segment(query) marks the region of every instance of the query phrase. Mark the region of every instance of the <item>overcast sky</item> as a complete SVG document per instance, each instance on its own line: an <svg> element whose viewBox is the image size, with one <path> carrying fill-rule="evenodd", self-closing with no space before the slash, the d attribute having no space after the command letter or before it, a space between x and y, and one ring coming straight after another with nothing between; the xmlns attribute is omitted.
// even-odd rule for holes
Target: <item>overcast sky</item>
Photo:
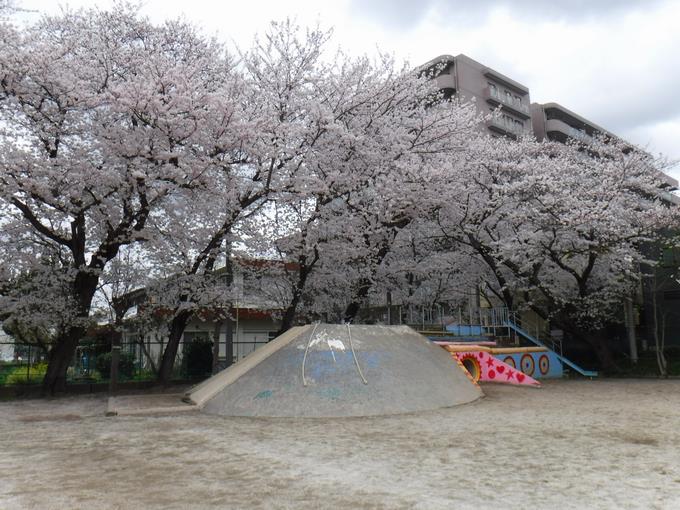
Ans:
<svg viewBox="0 0 680 510"><path fill-rule="evenodd" d="M228 42L247 47L256 33L265 31L269 21L292 17L300 24L334 29L334 42L352 54L374 54L379 50L416 65L442 54L464 54L528 86L533 102L556 102L624 138L675 160L680 160L680 0L298 0L294 1L258 0L220 1L198 0L145 0L141 11L155 20L182 16ZM110 7L111 0L71 0L62 4L55 0L15 0L18 6L44 12L57 12L60 5ZM670 173L680 179L680 165Z"/></svg>

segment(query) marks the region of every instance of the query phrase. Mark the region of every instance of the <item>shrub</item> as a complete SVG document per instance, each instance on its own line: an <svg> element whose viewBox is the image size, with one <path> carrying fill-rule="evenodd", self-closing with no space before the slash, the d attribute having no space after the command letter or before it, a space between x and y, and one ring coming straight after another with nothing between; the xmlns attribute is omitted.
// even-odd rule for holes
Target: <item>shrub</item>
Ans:
<svg viewBox="0 0 680 510"><path fill-rule="evenodd" d="M5 384L11 385L14 384L37 384L42 382L47 371L47 363L38 363L30 367L30 372L27 365L14 368L6 377Z"/></svg>
<svg viewBox="0 0 680 510"><path fill-rule="evenodd" d="M134 354L122 352L120 354L118 368L120 377L130 379L133 377L135 366L135 358ZM95 366L102 378L109 379L111 370L111 352L101 354L97 357Z"/></svg>
<svg viewBox="0 0 680 510"><path fill-rule="evenodd" d="M156 374L151 370L143 369L135 373L135 374L132 379L134 381L146 381L153 380L156 378Z"/></svg>

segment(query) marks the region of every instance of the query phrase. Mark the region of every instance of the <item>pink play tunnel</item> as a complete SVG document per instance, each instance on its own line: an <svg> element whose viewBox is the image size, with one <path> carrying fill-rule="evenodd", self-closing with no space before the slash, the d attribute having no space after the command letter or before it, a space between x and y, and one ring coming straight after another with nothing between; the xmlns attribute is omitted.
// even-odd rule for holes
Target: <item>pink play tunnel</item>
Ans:
<svg viewBox="0 0 680 510"><path fill-rule="evenodd" d="M506 363L494 357L488 350L483 347L476 351L473 345L471 350L452 349L447 346L444 348L450 351L452 356L459 361L475 381L479 380L484 381L520 385L540 386L540 382L518 370Z"/></svg>

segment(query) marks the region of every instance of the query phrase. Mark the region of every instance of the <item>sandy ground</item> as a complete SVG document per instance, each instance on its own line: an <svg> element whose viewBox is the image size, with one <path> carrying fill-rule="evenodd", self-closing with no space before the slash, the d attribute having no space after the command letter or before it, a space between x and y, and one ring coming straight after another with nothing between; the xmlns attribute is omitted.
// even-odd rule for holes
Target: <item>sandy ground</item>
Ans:
<svg viewBox="0 0 680 510"><path fill-rule="evenodd" d="M171 509L196 508L410 508L503 509L526 508L680 508L680 381L625 381L557 381L536 389L485 384L486 398L472 404L428 413L388 417L323 420L228 418L196 414L156 417L105 417L105 397L78 397L44 401L0 402L0 508Z"/></svg>

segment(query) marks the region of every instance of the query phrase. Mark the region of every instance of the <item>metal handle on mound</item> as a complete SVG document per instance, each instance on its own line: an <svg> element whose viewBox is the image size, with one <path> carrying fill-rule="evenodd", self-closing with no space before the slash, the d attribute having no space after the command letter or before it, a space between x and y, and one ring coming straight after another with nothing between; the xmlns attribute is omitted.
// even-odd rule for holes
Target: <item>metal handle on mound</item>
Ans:
<svg viewBox="0 0 680 510"><path fill-rule="evenodd" d="M310 336L307 343L304 354L302 364L302 376L303 386L307 387L307 384L305 376L305 368L306 360L308 352L310 346L316 330L319 324L318 321L314 326L314 327Z"/></svg>
<svg viewBox="0 0 680 510"><path fill-rule="evenodd" d="M354 349L351 334L350 325L351 324L347 323L347 327L349 339L350 346L355 363L359 374L364 384L367 384L367 381L364 376L362 372Z"/></svg>

